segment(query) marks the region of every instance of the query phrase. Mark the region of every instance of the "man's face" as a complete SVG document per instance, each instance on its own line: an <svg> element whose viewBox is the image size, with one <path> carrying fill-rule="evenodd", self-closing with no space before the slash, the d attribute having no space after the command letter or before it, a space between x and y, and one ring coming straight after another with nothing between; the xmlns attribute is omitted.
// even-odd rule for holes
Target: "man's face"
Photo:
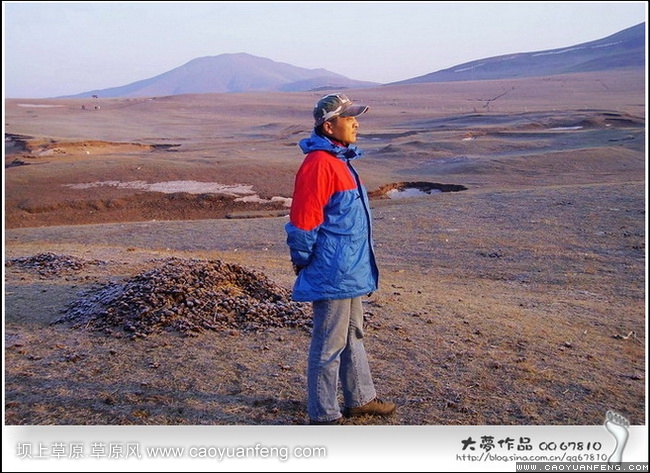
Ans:
<svg viewBox="0 0 650 473"><path fill-rule="evenodd" d="M357 130L359 125L355 117L342 117L338 116L324 123L323 128L327 135L336 141L343 143L345 146L356 142L357 138Z"/></svg>

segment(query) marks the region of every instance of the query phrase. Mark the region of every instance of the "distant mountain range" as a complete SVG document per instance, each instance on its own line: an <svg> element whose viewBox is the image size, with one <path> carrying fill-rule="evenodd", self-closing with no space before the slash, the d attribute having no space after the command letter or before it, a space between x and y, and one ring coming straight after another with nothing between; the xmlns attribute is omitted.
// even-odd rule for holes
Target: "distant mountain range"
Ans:
<svg viewBox="0 0 650 473"><path fill-rule="evenodd" d="M645 68L646 45L645 22L602 39L563 48L534 52L508 54L469 62L414 78L391 83L391 85L414 84L432 82L444 82L478 80L488 80L546 76L571 73L599 71L633 67Z"/></svg>
<svg viewBox="0 0 650 473"><path fill-rule="evenodd" d="M187 94L280 91L290 92L375 87L383 84L356 80L322 69L306 69L243 53L235 53L194 59L179 67L154 77L118 87L89 91L57 98L81 98L96 96L104 98L161 96ZM600 40L557 49L535 52L509 54L470 62L414 78L382 85L418 84L422 83L498 79L552 75L633 67L645 68L645 22Z"/></svg>

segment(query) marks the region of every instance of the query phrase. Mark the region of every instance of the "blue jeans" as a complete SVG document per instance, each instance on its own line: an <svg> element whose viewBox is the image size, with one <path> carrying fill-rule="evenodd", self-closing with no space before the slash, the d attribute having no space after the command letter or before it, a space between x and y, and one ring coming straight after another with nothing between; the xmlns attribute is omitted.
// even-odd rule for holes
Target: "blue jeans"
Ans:
<svg viewBox="0 0 650 473"><path fill-rule="evenodd" d="M375 398L376 394L363 341L363 311L361 297L349 299L314 301L313 306L313 327L312 338L309 352L307 380L308 384L307 408L310 419L317 421L330 421L342 417L337 395L338 384L340 380L345 406L351 408L363 405Z"/></svg>

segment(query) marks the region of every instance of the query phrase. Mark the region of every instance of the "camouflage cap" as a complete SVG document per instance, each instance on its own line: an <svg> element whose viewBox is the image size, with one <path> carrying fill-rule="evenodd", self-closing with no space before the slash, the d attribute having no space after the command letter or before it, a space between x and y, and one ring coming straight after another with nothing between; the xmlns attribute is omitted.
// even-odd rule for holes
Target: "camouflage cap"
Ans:
<svg viewBox="0 0 650 473"><path fill-rule="evenodd" d="M368 110L369 107L364 105L354 105L348 97L342 94L330 94L321 98L316 105L313 111L316 127L333 118L338 116L349 117L355 117L364 113Z"/></svg>

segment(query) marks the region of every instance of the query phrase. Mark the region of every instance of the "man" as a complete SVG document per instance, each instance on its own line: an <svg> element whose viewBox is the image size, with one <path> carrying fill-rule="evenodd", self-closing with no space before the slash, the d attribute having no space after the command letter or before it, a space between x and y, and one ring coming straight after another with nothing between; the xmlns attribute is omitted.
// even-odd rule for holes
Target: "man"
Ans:
<svg viewBox="0 0 650 473"><path fill-rule="evenodd" d="M363 154L356 146L358 124L356 117L368 111L368 106L353 104L344 94L330 94L320 99L313 110L315 125L312 135L298 143L306 156L296 175L289 223L285 225L292 263L297 276L292 294L294 300L313 302L313 329L308 360L308 379L307 408L311 425L340 425L343 416L350 417L365 415L390 415L396 410L395 404L377 399L363 340L363 317L362 298L378 288L378 270L375 260L371 230L371 216L367 193L351 162ZM341 412L337 395L340 380L345 408Z"/></svg>

